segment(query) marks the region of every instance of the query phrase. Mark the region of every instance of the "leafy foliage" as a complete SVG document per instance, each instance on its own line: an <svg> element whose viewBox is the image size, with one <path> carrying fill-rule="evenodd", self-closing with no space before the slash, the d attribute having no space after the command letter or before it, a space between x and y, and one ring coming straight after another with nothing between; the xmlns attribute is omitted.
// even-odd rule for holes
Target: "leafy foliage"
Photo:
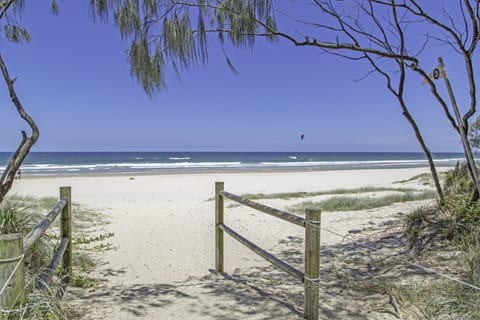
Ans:
<svg viewBox="0 0 480 320"><path fill-rule="evenodd" d="M437 257L448 263L449 273L454 270L459 277L468 283L478 287L480 283L480 201L471 202L474 184L467 167L464 163L447 172L444 182L445 197L439 206L417 208L405 218L404 236L410 246L419 252L434 248L423 256L433 257L437 252L443 252ZM478 319L480 315L478 307L476 306L480 293L451 281L426 281L414 288L403 286L405 298L422 311L422 315L427 319ZM445 259L444 254L453 257Z"/></svg>
<svg viewBox="0 0 480 320"><path fill-rule="evenodd" d="M454 169L450 170L446 173L444 184L445 196L443 203L444 208L450 211L455 212L461 208L465 208L469 205L471 197L475 187L473 180L470 175L467 165L463 164L458 164Z"/></svg>
<svg viewBox="0 0 480 320"><path fill-rule="evenodd" d="M61 277L55 277L52 282L48 284L47 290L41 291L36 288L37 281L49 263L59 241L59 222L57 217L56 223L52 224L45 234L26 252L24 260L25 264L27 284L27 302L22 314L15 312L7 314L0 314L0 319L72 319L71 315L73 311L66 301L60 299L56 294L61 286ZM73 225L75 250L74 251L74 271L71 277L72 285L79 287L86 288L98 285L98 280L89 275L96 265L96 260L87 252L102 252L112 247L107 241L114 233L98 231L98 226L108 223L102 213L73 203L74 217ZM21 232L24 237L31 231L33 226L43 219L46 212L50 211L59 200L52 197L41 198L14 196L9 196L0 206L0 233Z"/></svg>
<svg viewBox="0 0 480 320"><path fill-rule="evenodd" d="M469 141L472 148L473 149L480 149L480 116L479 116L470 124L468 138L469 136Z"/></svg>
<svg viewBox="0 0 480 320"><path fill-rule="evenodd" d="M206 0L184 1L154 0L91 0L91 7L95 16L105 20L112 12L116 24L123 39L131 41L128 59L131 67L130 72L140 83L147 94L151 95L156 91L166 88L166 83L164 78L165 70L169 63L178 74L193 65L204 64L208 61L207 44L207 33L218 33L219 42L223 45L225 41L225 35L237 47L253 47L255 40L255 35L260 32L270 35L270 40L275 39L270 31L277 29L273 13L273 0L228 0L215 2ZM232 66L228 57L226 55L227 63Z"/></svg>
<svg viewBox="0 0 480 320"><path fill-rule="evenodd" d="M31 41L31 37L27 30L20 26L15 24L4 25L4 30L5 36L9 41L16 42L16 43L27 42L27 43Z"/></svg>
<svg viewBox="0 0 480 320"><path fill-rule="evenodd" d="M445 197L438 206L432 207L423 207L413 211L405 220L405 230L404 234L411 246L419 249L423 249L427 243L432 242L434 238L446 239L458 245L465 251L469 252L471 247L480 248L480 233L478 232L480 227L480 201L471 201L472 193L474 189L474 184L472 179L465 164L457 166L446 173L444 183ZM473 254L469 254L474 260L477 259L477 255ZM480 266L475 265L476 268L480 268Z"/></svg>
<svg viewBox="0 0 480 320"><path fill-rule="evenodd" d="M17 233L21 233L23 228L25 224L25 220L29 219L22 216L17 213L22 210L18 205L12 203L8 203L3 203L0 207L0 234Z"/></svg>
<svg viewBox="0 0 480 320"><path fill-rule="evenodd" d="M8 0L4 2L0 2L0 25L3 29L4 37L9 41L16 43L29 43L31 40L31 36L29 33L20 23L21 18L26 6L25 0ZM51 12L55 15L59 13L59 7L56 0L51 0Z"/></svg>

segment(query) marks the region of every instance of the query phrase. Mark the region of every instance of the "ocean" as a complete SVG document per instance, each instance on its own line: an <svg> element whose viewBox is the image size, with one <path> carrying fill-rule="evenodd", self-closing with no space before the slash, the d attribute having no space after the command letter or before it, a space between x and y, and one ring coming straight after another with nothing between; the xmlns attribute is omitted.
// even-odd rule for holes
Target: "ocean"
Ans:
<svg viewBox="0 0 480 320"><path fill-rule="evenodd" d="M264 171L283 170L336 170L349 169L425 167L428 165L423 153L390 153L368 152L31 152L25 161L21 169L23 175L35 176L48 175L75 175L129 173L162 173L185 172L237 171L260 170ZM435 153L434 157L436 165L440 167L452 167L459 161L465 160L462 153ZM3 171L12 153L0 152L0 170Z"/></svg>

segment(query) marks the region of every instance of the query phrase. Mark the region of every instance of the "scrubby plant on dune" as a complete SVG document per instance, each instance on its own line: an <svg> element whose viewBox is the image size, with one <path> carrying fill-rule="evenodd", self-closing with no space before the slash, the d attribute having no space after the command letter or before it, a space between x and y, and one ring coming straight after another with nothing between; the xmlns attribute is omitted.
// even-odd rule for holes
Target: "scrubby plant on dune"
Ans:
<svg viewBox="0 0 480 320"><path fill-rule="evenodd" d="M50 261L59 241L59 224L54 222L44 235L25 253L26 303L18 312L0 313L0 319L12 320L17 319L76 319L75 311L64 301L59 298L58 293L61 288L61 278L54 276L54 281L48 284L46 290L37 290L37 284L43 272ZM114 234L106 232L98 232L98 224L104 224L108 223L100 212L80 206L74 203L73 208L76 217L73 222L74 239L73 274L70 275L71 281L70 285L84 288L98 285L98 281L92 278L89 274L95 267L95 262L89 253L108 250L111 246L107 241ZM6 198L0 206L0 234L11 233L21 233L25 237L39 221L43 219L46 213L52 209L58 200L52 197L42 198L11 196Z"/></svg>
<svg viewBox="0 0 480 320"><path fill-rule="evenodd" d="M458 165L453 169L447 172L444 181L445 197L438 205L418 208L406 217L404 233L406 239L412 248L422 257L434 257L439 253L451 258L442 258L447 266L448 273L452 274L473 286L480 287L480 201L471 201L475 186L466 166ZM428 293L423 296L416 296L414 305L428 311L431 319L443 318L448 319L456 319L460 316L464 319L480 319L480 312L477 304L480 297L480 292L469 287L450 280L426 281L417 291ZM441 263L435 259L429 262L434 266Z"/></svg>

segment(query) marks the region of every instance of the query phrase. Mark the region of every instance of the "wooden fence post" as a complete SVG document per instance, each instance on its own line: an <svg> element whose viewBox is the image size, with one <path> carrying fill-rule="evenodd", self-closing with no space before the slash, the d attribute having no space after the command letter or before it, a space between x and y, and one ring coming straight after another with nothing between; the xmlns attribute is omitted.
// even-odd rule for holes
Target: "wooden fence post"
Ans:
<svg viewBox="0 0 480 320"><path fill-rule="evenodd" d="M320 257L320 240L321 218L321 214L320 210L316 210L306 209L305 244L305 279L304 283L305 305L304 318L310 320L318 320L319 316L319 279Z"/></svg>
<svg viewBox="0 0 480 320"><path fill-rule="evenodd" d="M224 223L224 199L220 192L224 190L224 182L216 182L215 185L215 264L217 272L223 272L224 268L224 234L222 229L220 229L220 225Z"/></svg>
<svg viewBox="0 0 480 320"><path fill-rule="evenodd" d="M17 233L13 234L6 234L0 235L0 306L5 310L14 309L17 304L23 304L25 301L25 280L23 254L23 238L21 234Z"/></svg>
<svg viewBox="0 0 480 320"><path fill-rule="evenodd" d="M60 199L65 198L68 200L62 211L61 224L61 239L68 238L68 242L66 250L63 257L63 264L64 282L69 283L70 279L70 275L72 271L72 263L73 259L72 250L72 215L71 211L72 205L71 191L71 187L67 186L68 187L60 187Z"/></svg>

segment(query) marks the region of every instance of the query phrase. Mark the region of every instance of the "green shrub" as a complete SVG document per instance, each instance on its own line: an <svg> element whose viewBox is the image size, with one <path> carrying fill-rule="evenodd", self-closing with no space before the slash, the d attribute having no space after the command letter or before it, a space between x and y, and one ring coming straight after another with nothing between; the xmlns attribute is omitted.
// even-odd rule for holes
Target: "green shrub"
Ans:
<svg viewBox="0 0 480 320"><path fill-rule="evenodd" d="M0 206L0 234L17 233L25 233L32 218L26 213L26 209L24 206L8 201L4 201Z"/></svg>
<svg viewBox="0 0 480 320"><path fill-rule="evenodd" d="M36 288L36 284L52 257L59 242L59 223L58 218L26 253L24 258L26 277L26 304L20 312L0 313L0 320L35 319L57 320L66 319L71 319L73 315L79 318L79 313L58 297L57 293L62 290L61 276L57 274L48 285L46 290L41 291ZM106 241L112 237L113 233L105 232L101 227L109 222L100 211L83 207L73 203L74 218L73 223L73 239L75 247L73 256L74 262L70 285L85 288L97 286L99 281L88 274L95 268L96 263L91 252L104 252L113 246ZM58 199L52 197L48 198L38 198L19 196L9 196L0 206L0 233L20 233L25 237L37 223L41 221L45 216L57 203Z"/></svg>
<svg viewBox="0 0 480 320"><path fill-rule="evenodd" d="M444 186L445 197L441 205L443 212L449 214L452 221L452 226L456 229L451 231L456 235L456 238L461 240L463 234L467 235L480 224L480 201L478 200L472 202L472 195L474 194L475 186L467 165L463 164L464 165L458 165L453 169L447 172L445 177Z"/></svg>
<svg viewBox="0 0 480 320"><path fill-rule="evenodd" d="M474 183L471 177L467 164L458 164L455 168L446 172L444 183L444 190L446 194L450 195L459 194L472 193L474 189Z"/></svg>

